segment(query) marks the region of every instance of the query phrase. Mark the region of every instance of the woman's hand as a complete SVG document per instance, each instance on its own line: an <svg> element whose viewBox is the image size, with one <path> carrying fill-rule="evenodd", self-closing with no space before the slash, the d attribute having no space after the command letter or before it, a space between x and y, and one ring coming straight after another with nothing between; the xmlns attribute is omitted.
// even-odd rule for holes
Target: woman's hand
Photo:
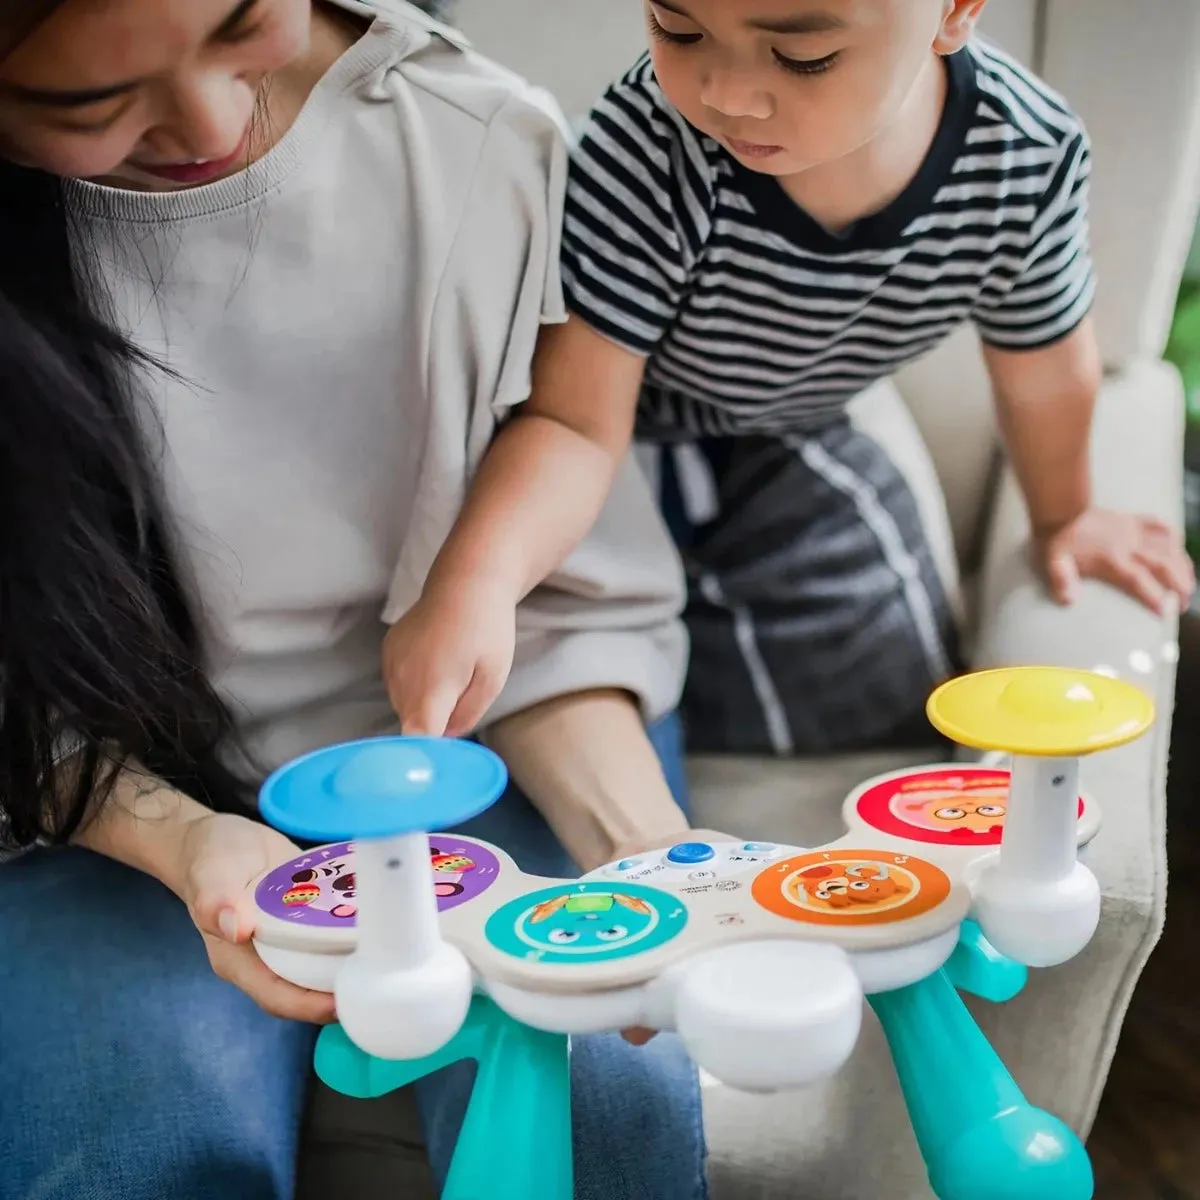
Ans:
<svg viewBox="0 0 1200 1200"><path fill-rule="evenodd" d="M467 735L475 728L501 691L511 669L515 647L516 599L512 590L466 581L454 587L428 588L417 603L386 633L383 649L383 672L389 695L404 734L435 737Z"/></svg>
<svg viewBox="0 0 1200 1200"><path fill-rule="evenodd" d="M256 876L297 856L300 850L278 832L238 815L210 814L191 821L183 835L180 892L203 939L213 969L218 976L238 987L270 1014L285 1019L322 1024L335 1020L333 995L300 988L278 977L262 962L250 941L255 929L257 912L248 885Z"/></svg>

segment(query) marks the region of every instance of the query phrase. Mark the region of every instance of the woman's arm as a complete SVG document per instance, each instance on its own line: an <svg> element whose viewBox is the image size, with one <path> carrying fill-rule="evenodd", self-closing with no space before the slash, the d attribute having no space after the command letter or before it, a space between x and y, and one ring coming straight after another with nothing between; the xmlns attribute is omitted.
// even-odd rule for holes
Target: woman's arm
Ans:
<svg viewBox="0 0 1200 1200"><path fill-rule="evenodd" d="M135 767L125 767L119 774L103 803L95 803L72 840L75 844L106 856L156 878L178 896L184 897L186 891L185 848L189 830L197 822L214 814L205 806ZM59 770L70 771L69 762Z"/></svg>
<svg viewBox="0 0 1200 1200"><path fill-rule="evenodd" d="M295 856L299 850L281 834L246 817L217 813L135 767L122 770L109 794L90 813L72 842L158 879L185 904L199 932L215 973L247 994L266 1011L280 1018L325 1024L335 1016L332 995L304 990L276 976L260 959L251 941L256 923L256 909L248 886L255 877Z"/></svg>
<svg viewBox="0 0 1200 1200"><path fill-rule="evenodd" d="M679 840L689 827L688 819L675 801L632 696L617 690L595 690L563 696L537 705L499 721L488 733L488 742L506 761L513 779L535 805L580 869L587 871L618 858Z"/></svg>

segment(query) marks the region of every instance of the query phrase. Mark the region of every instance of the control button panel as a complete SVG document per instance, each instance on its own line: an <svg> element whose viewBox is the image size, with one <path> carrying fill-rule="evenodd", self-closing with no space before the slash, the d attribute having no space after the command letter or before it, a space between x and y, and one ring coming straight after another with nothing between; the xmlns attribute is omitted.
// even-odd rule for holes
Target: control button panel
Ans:
<svg viewBox="0 0 1200 1200"><path fill-rule="evenodd" d="M662 849L618 860L592 873L588 878L616 879L675 889L688 893L715 887L724 890L741 886L737 881L798 852L795 847L759 841L710 843L684 842Z"/></svg>

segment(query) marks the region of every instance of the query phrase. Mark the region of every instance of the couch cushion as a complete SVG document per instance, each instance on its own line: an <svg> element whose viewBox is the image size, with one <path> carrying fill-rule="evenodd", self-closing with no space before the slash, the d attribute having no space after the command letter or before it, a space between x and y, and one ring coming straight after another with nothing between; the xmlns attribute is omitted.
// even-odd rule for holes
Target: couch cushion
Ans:
<svg viewBox="0 0 1200 1200"><path fill-rule="evenodd" d="M933 746L925 749L781 760L734 756L692 756L687 764L695 824L741 837L816 847L834 840L844 833L840 812L845 797L861 783L877 775L909 766L944 760L946 751Z"/></svg>

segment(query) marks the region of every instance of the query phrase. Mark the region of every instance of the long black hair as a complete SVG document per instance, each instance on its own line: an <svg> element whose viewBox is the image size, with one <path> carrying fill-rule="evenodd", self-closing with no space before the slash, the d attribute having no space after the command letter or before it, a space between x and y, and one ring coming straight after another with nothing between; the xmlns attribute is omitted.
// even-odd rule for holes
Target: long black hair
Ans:
<svg viewBox="0 0 1200 1200"><path fill-rule="evenodd" d="M0 160L0 846L69 840L89 812L105 800L119 769L131 762L215 807L228 807L246 790L224 763L234 722L202 671L196 621L172 558L155 465L148 456L136 401L139 379L157 368L101 316L105 306L89 273L85 238L73 235L62 180ZM49 14L62 0L25 0L16 41ZM12 17L4 15L5 43L14 45ZM70 771L54 770L65 753L73 754Z"/></svg>
<svg viewBox="0 0 1200 1200"><path fill-rule="evenodd" d="M130 762L215 808L235 807L251 795L245 782L225 764L236 759L234 722L202 670L197 622L172 558L155 465L147 454L136 406L138 379L159 368L103 319L103 297L88 265L85 229L73 230L61 179L0 160L0 847L69 839L106 798L119 771ZM0 59L49 16L63 0L10 0L0 18ZM418 0L418 7L447 19L454 0ZM56 772L56 764L69 752L72 769Z"/></svg>

